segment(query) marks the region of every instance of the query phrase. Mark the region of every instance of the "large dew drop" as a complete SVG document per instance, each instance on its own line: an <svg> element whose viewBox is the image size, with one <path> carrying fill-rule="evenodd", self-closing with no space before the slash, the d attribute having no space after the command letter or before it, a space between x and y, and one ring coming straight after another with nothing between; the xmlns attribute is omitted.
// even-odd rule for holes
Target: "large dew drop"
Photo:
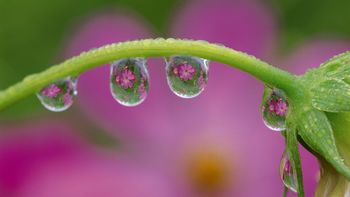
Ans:
<svg viewBox="0 0 350 197"><path fill-rule="evenodd" d="M110 87L112 95L116 101L125 106L134 106L138 105L143 102L146 98L148 94L149 86L149 76L146 64L146 59L142 58L131 58L127 59L119 60L111 64L110 83Z"/></svg>
<svg viewBox="0 0 350 197"><path fill-rule="evenodd" d="M67 110L73 103L73 99L77 94L77 78L68 77L67 78L56 81L53 83L41 89L37 94L37 96L45 108L46 108L51 111L55 112L59 112Z"/></svg>
<svg viewBox="0 0 350 197"><path fill-rule="evenodd" d="M165 59L167 64L166 68L167 76L167 80L170 87L173 92L180 97L185 98L192 98L197 96L203 91L207 84L208 78L208 68L209 70L208 60L203 59L195 57L187 56L174 56Z"/></svg>
<svg viewBox="0 0 350 197"><path fill-rule="evenodd" d="M297 192L297 182L296 173L293 166L292 165L288 155L285 151L282 156L280 164L280 168L279 173L284 185L290 190L294 192Z"/></svg>
<svg viewBox="0 0 350 197"><path fill-rule="evenodd" d="M283 91L278 89L273 89L266 87L264 93L263 100L261 106L261 111L265 125L272 130L277 131L281 131L285 130L286 126L286 118L288 111L288 103L285 95Z"/></svg>

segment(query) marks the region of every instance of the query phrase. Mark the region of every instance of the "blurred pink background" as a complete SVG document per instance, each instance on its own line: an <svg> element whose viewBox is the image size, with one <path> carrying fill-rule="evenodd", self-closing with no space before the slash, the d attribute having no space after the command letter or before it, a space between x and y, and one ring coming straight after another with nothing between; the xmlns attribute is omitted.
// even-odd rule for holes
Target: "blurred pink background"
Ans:
<svg viewBox="0 0 350 197"><path fill-rule="evenodd" d="M78 96L72 109L58 114L45 113L20 122L8 123L0 125L0 197L145 197L211 197L256 196L263 197L282 196L283 186L278 173L280 159L284 149L284 140L280 133L271 131L264 126L259 110L264 85L243 72L215 62L210 63L208 85L203 93L194 99L181 99L171 92L166 81L164 60L151 58L148 62L150 77L150 94L144 103L132 108L120 106L111 96L108 83L109 65L105 65L82 74L79 79ZM297 74L302 74L307 68L316 67L322 62L334 55L347 50L350 45L346 41L334 38L316 38L304 43L288 54L280 54L278 48L279 26L272 10L259 1L191 0L175 8L168 25L169 37L207 40L249 53ZM85 50L115 42L145 38L156 38L158 35L149 23L135 12L118 9L98 10L82 19L68 31L61 53L57 55L58 59L68 58ZM317 180L318 164L312 156L300 146L302 161L306 196L313 196Z"/></svg>

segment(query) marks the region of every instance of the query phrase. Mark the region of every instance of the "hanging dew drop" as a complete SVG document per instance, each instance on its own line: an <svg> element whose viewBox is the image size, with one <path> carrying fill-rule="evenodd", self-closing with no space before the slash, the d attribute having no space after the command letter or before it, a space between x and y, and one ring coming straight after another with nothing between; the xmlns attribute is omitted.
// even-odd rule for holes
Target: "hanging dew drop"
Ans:
<svg viewBox="0 0 350 197"><path fill-rule="evenodd" d="M282 156L280 163L280 167L279 172L281 179L282 180L284 185L290 190L294 192L297 192L297 182L296 173L294 167L289 159L289 157L285 150Z"/></svg>
<svg viewBox="0 0 350 197"><path fill-rule="evenodd" d="M188 56L173 56L166 59L166 69L168 85L173 92L180 97L185 98L192 98L198 96L205 88L207 84L208 80L208 71L209 69L208 60L200 58Z"/></svg>
<svg viewBox="0 0 350 197"><path fill-rule="evenodd" d="M115 100L121 104L125 106L135 106L141 104L146 98L148 94L149 88L149 76L146 63L146 59L142 58L130 58L126 59L119 60L111 64L110 81L110 87L112 95Z"/></svg>
<svg viewBox="0 0 350 197"><path fill-rule="evenodd" d="M261 107L261 111L265 125L272 130L277 131L281 131L285 130L286 126L286 118L288 111L288 103L285 94L282 90L274 88L273 89L266 87L264 91L263 101L262 102Z"/></svg>
<svg viewBox="0 0 350 197"><path fill-rule="evenodd" d="M53 83L41 89L37 94L37 96L40 101L43 105L44 107L51 111L56 112L61 112L67 110L73 103L73 99L77 94L77 78L69 77L67 77L67 78L56 81Z"/></svg>

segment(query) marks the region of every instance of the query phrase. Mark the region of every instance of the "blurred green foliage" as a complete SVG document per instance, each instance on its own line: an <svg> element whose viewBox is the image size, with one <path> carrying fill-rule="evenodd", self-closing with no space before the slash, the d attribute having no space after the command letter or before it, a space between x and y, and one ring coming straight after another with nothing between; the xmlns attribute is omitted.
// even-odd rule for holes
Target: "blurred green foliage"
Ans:
<svg viewBox="0 0 350 197"><path fill-rule="evenodd" d="M29 0L25 1L21 0L0 0L0 89L3 89L12 84L22 79L25 75L43 70L57 61L57 57L65 34L74 21L93 12L100 9L118 7L125 8L133 10L142 16L158 31L160 36L166 36L169 18L176 8L177 4L185 3L185 0L48 0ZM350 38L350 25L347 24L350 19L350 15L348 11L350 4L350 0L335 0L331 1L325 0L268 0L268 6L272 7L278 18L281 27L282 37L281 37L283 48L288 48L312 36L327 34ZM11 116L16 118L20 115L32 113L34 109L37 110L43 110L34 96L14 106L9 110L0 113L0 116L6 117Z"/></svg>
<svg viewBox="0 0 350 197"><path fill-rule="evenodd" d="M350 37L350 27L349 23L350 19L350 11L349 13L350 4L350 0L269 0L272 8L276 11L280 26L282 46L285 49L289 49L303 41L312 37L333 37L349 39Z"/></svg>

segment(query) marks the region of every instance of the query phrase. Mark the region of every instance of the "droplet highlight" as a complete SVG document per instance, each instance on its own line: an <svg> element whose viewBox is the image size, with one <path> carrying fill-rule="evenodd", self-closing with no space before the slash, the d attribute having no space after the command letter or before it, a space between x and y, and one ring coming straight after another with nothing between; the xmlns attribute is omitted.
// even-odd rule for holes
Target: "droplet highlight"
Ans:
<svg viewBox="0 0 350 197"><path fill-rule="evenodd" d="M147 60L143 58L127 58L129 59L124 59L116 61L111 64L110 81L110 87L112 95L115 100L121 104L125 106L135 106L141 104L146 98L148 94L149 88L149 74L147 68Z"/></svg>
<svg viewBox="0 0 350 197"><path fill-rule="evenodd" d="M293 167L288 155L285 150L282 156L280 163L280 167L279 172L281 179L284 185L290 190L294 192L297 192L297 180L296 173L294 167Z"/></svg>
<svg viewBox="0 0 350 197"><path fill-rule="evenodd" d="M188 56L173 56L166 59L166 69L168 85L173 92L180 97L185 98L192 98L198 96L205 88L207 84L208 80L208 73L209 67L208 60L200 58Z"/></svg>
<svg viewBox="0 0 350 197"><path fill-rule="evenodd" d="M55 82L41 89L37 94L37 96L40 101L45 108L51 111L56 112L61 112L67 110L73 103L74 98L77 94L77 78L69 77L67 77L67 78L55 81Z"/></svg>
<svg viewBox="0 0 350 197"><path fill-rule="evenodd" d="M266 87L264 93L263 100L261 106L261 111L263 119L264 122L266 126L272 130L277 131L281 131L285 130L286 126L286 118L288 111L289 106L284 92L282 90L274 88L270 88Z"/></svg>

